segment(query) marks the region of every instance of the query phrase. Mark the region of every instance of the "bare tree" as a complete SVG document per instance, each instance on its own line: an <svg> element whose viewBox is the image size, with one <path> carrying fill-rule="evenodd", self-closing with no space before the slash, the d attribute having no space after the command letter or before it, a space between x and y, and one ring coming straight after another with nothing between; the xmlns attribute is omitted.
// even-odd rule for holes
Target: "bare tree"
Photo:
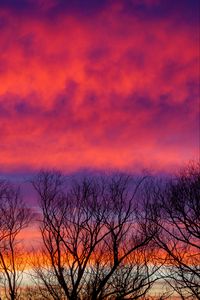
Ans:
<svg viewBox="0 0 200 300"><path fill-rule="evenodd" d="M151 271L147 264L147 253L146 249L150 244L155 234L155 227L145 218L136 201L136 194L145 178L141 178L134 186L129 177L121 175L96 179L87 178L75 182L67 188L65 179L60 173L52 172L42 172L34 179L33 184L39 196L39 200L42 213L42 220L40 228L44 246L40 256L42 264L37 263L35 270L40 282L54 299L61 299L63 293L65 299L82 299L87 293L90 300L101 299L114 297L120 299L132 294L144 294L152 284L155 279L152 274L155 270ZM124 272L129 269L129 284L123 287L125 283L121 281L121 285L119 289L120 272Z"/></svg>
<svg viewBox="0 0 200 300"><path fill-rule="evenodd" d="M167 276L166 280L181 297L183 299L200 299L200 164L194 165L195 164L189 166L182 171L174 178L166 183L161 189L161 185L154 186L149 193L149 198L153 199L150 206L151 218L160 229L160 234L156 238L158 244L166 255L168 263L164 275Z"/></svg>
<svg viewBox="0 0 200 300"><path fill-rule="evenodd" d="M0 184L0 266L1 282L4 286L6 297L11 300L18 299L19 289L20 283L21 283L24 264L24 259L22 256L23 254L20 250L18 237L23 228L27 227L30 220L31 215L29 210L26 207L20 195L20 192L18 188L14 188L12 185L5 181L1 181Z"/></svg>
<svg viewBox="0 0 200 300"><path fill-rule="evenodd" d="M142 247L142 249L139 248L131 253L116 269L114 273L110 276L105 285L102 289L97 299L140 299L146 295L149 291L155 282L158 281L157 272L161 266L154 264L155 249L149 246L150 247ZM94 290L96 291L101 283L112 267L112 263L109 255L101 253L97 253L96 259L92 261L87 273L88 279L86 282L86 285L83 290L84 295L83 299L92 299L91 295L92 295Z"/></svg>

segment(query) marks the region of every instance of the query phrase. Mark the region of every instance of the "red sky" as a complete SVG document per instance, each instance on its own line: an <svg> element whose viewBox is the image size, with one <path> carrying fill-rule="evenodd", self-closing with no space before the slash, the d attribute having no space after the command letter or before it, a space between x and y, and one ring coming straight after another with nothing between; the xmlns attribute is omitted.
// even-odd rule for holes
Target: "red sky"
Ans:
<svg viewBox="0 0 200 300"><path fill-rule="evenodd" d="M76 171L83 168L102 169L111 168L125 170L131 170L141 168L153 168L159 170L170 170L190 160L198 159L199 141L199 62L198 1L161 1L157 0L99 1L73 1L69 4L59 1L50 0L44 1L8 1L0 1L0 136L1 140L0 151L0 167L3 172L11 172L55 167L64 170Z"/></svg>

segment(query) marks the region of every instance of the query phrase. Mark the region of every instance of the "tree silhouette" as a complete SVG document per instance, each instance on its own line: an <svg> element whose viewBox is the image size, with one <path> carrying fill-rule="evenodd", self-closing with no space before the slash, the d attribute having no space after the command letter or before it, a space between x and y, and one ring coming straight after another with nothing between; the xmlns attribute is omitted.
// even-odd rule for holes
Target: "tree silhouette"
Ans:
<svg viewBox="0 0 200 300"><path fill-rule="evenodd" d="M101 299L114 297L122 300L125 296L132 295L136 299L148 291L156 277L150 276L156 271L149 268L147 262L149 258L147 249L156 233L153 226L145 217L136 200L136 195L145 178L141 178L134 185L129 176L120 175L97 178L84 178L67 187L65 179L60 173L52 172L40 172L33 182L33 184L39 196L39 201L42 213L42 220L40 228L43 241L43 247L40 258L40 262L36 263L34 268L39 280L39 287L43 286L55 300L63 297L69 299L78 299L87 295L88 299ZM127 280L123 281L127 270Z"/></svg>
<svg viewBox="0 0 200 300"><path fill-rule="evenodd" d="M195 299L200 299L200 165L193 164L181 171L176 177L169 181L162 188L160 183L149 190L148 197L151 198L149 209L152 221L159 227L160 233L156 238L158 244L166 255L167 261L167 274L165 273L168 282L179 295L184 299L188 298Z"/></svg>
<svg viewBox="0 0 200 300"><path fill-rule="evenodd" d="M19 294L19 288L21 283L24 264L24 257L22 257L23 254L20 250L18 237L23 228L27 227L29 223L31 216L30 210L26 208L25 204L22 199L20 195L20 190L14 187L7 182L1 180L0 185L0 272L1 276L0 281L4 286L5 292L7 299L13 300L18 298Z"/></svg>

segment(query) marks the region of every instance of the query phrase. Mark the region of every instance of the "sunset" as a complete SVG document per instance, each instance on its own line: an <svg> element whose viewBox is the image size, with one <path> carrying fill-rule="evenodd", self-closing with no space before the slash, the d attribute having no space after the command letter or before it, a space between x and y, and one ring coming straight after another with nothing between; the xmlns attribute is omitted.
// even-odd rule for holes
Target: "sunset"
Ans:
<svg viewBox="0 0 200 300"><path fill-rule="evenodd" d="M87 300L128 299L200 299L200 218L200 80L200 2L196 0L0 0L0 169L0 299L18 300L27 299ZM121 279L127 277L129 283L123 291ZM144 277L134 277L136 273Z"/></svg>

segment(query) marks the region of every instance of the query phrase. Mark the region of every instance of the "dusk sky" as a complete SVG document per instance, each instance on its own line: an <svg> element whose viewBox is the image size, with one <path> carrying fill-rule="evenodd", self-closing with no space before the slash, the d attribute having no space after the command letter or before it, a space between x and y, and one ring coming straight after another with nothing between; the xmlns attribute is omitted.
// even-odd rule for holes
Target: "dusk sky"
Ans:
<svg viewBox="0 0 200 300"><path fill-rule="evenodd" d="M107 169L132 170L147 168L164 171L169 171L199 157L199 12L200 4L199 0L85 0L64 1L58 0L0 0L0 165L2 173L18 174L26 172L34 172L42 168L57 168L67 172L77 171L83 169L103 170Z"/></svg>

